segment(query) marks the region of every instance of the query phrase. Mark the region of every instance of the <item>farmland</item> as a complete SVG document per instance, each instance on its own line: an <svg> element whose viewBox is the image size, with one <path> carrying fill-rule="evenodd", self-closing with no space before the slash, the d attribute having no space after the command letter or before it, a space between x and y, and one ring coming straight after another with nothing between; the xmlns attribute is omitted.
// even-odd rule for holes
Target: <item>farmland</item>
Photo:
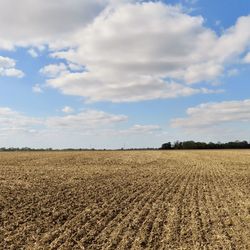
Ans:
<svg viewBox="0 0 250 250"><path fill-rule="evenodd" d="M0 153L0 249L250 249L250 150L233 150L207 151L114 151L72 152L38 152Z"/></svg>

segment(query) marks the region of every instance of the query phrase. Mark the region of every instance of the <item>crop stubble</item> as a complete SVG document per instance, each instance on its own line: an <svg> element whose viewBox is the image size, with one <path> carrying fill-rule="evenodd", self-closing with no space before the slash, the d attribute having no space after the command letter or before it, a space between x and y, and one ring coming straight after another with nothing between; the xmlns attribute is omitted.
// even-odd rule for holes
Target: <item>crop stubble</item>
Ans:
<svg viewBox="0 0 250 250"><path fill-rule="evenodd" d="M113 151L73 152L58 152L0 153L0 249L250 249L250 150L223 150L221 151Z"/></svg>

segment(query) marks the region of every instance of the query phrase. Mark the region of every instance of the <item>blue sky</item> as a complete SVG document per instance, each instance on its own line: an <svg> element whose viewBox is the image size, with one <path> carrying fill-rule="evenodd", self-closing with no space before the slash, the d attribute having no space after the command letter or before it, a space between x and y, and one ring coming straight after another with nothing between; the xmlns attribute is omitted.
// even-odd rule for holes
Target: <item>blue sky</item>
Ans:
<svg viewBox="0 0 250 250"><path fill-rule="evenodd" d="M127 147L157 147L166 141L185 140L191 139L205 141L250 140L250 87L249 83L250 65L250 2L231 0L212 1L204 0L161 1L93 0L75 0L71 2L64 0L48 1L40 0L34 1L0 0L0 138L1 146L10 147L51 147L55 148L78 147L114 148Z"/></svg>

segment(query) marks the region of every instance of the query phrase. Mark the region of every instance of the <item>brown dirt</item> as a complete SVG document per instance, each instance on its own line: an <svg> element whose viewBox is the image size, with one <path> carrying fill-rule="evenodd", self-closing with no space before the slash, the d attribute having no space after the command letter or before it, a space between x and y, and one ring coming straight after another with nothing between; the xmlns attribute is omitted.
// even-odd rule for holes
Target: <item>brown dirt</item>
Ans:
<svg viewBox="0 0 250 250"><path fill-rule="evenodd" d="M250 150L225 151L154 151L84 152L0 153L0 249L135 249L250 249Z"/></svg>

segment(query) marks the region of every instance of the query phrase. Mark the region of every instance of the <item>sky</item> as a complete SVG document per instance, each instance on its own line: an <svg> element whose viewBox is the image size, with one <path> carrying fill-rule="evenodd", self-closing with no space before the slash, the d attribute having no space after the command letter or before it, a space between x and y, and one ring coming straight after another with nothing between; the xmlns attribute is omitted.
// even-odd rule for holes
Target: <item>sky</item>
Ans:
<svg viewBox="0 0 250 250"><path fill-rule="evenodd" d="M122 0L21 0L0 0L0 147L65 148L103 148L160 147L162 143L188 140L222 142L236 140L250 140L250 1L240 0L182 0L156 1Z"/></svg>

